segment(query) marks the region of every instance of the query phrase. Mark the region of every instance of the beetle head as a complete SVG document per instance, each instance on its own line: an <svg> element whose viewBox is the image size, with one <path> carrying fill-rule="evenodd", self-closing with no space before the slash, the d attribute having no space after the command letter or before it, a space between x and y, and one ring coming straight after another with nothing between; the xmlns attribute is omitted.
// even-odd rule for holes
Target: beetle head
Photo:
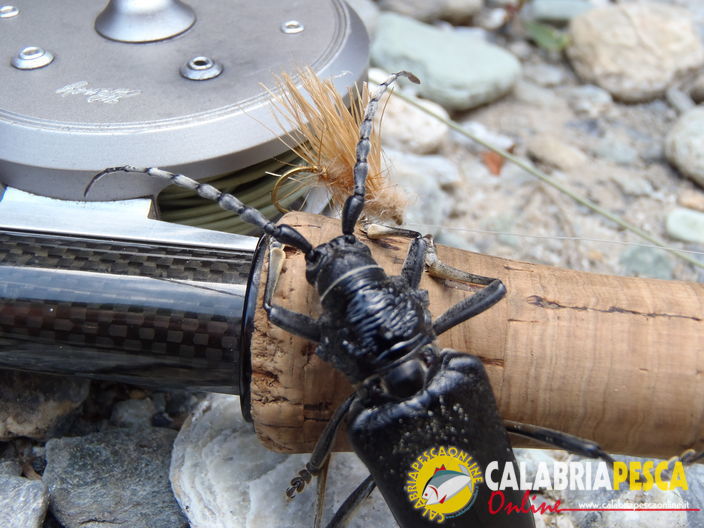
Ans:
<svg viewBox="0 0 704 528"><path fill-rule="evenodd" d="M319 293L326 291L329 286L343 275L357 268L376 264L368 247L354 237L342 235L314 248L306 257L306 277L309 283L315 286Z"/></svg>

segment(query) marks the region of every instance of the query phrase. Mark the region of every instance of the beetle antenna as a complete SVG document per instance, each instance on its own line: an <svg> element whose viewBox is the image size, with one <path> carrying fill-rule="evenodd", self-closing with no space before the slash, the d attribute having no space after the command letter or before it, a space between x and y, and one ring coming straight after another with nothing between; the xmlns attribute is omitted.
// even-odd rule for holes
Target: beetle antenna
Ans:
<svg viewBox="0 0 704 528"><path fill-rule="evenodd" d="M195 191L199 196L217 203L222 209L233 212L246 222L260 228L267 234L282 243L299 249L306 255L312 251L312 246L301 233L292 227L285 224L278 225L270 221L257 209L247 206L231 194L222 192L211 185L197 181L184 175L170 172L157 168L142 168L127 165L118 167L107 168L94 176L86 187L84 193L84 198L96 182L109 174L117 172L127 172L144 173L156 179L162 180L180 187Z"/></svg>
<svg viewBox="0 0 704 528"><path fill-rule="evenodd" d="M373 120L379 101L388 88L402 75L417 84L421 82L411 72L401 71L391 75L387 80L380 84L369 100L360 128L359 140L356 147L356 162L353 169L354 181L354 192L345 202L342 213L342 231L344 235L351 236L358 219L363 210L366 190L366 182L368 171L367 158L371 148L370 137L373 124Z"/></svg>

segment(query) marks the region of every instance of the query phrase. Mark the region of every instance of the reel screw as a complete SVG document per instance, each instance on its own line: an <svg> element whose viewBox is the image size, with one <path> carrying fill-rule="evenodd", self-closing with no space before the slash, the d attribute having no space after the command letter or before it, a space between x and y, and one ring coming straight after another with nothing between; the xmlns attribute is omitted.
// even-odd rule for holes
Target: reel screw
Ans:
<svg viewBox="0 0 704 528"><path fill-rule="evenodd" d="M29 46L20 50L16 56L12 59L11 63L15 68L23 70L28 70L41 68L51 63L55 59L52 53L40 47L34 46Z"/></svg>
<svg viewBox="0 0 704 528"><path fill-rule="evenodd" d="M19 13L19 9L13 5L8 4L0 6L0 18L11 18L17 16Z"/></svg>
<svg viewBox="0 0 704 528"><path fill-rule="evenodd" d="M290 20L281 24L280 28L283 33L290 34L296 34L304 31L304 25L300 22L296 20Z"/></svg>
<svg viewBox="0 0 704 528"><path fill-rule="evenodd" d="M214 78L220 75L223 70L223 65L205 56L198 56L191 59L179 69L181 76L187 79L200 81Z"/></svg>

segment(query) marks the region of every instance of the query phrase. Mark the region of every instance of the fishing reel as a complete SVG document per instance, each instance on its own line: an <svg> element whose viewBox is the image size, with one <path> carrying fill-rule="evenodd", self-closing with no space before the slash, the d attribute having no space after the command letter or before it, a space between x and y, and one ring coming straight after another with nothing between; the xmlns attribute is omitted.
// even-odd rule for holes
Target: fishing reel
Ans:
<svg viewBox="0 0 704 528"><path fill-rule="evenodd" d="M0 303L5 314L0 331L0 367L34 371L70 373L150 385L240 393L242 307L256 243L254 238L202 229L248 232L251 227L180 190L166 190L155 180L127 174L100 182L86 199L84 191L93 174L107 167L123 164L157 166L184 173L229 191L270 217L278 214L269 196L276 179L266 173L284 172L295 159L289 151L294 125L280 122L274 117L277 89L266 90L283 71L293 76L305 66L331 80L341 94L365 77L368 59L368 38L359 17L341 0L294 3L273 0L263 3L217 0L111 0L107 5L85 0L65 2L30 2L0 7L0 52L5 58L0 89L0 182L6 186L0 202ZM207 338L193 333L190 344L166 335L183 319L184 281L188 283L190 313L201 313L211 305L211 338L219 342L208 352L193 344ZM148 323L142 337L129 335L115 306L129 294L142 316L161 310L167 319ZM100 320L115 319L88 335L75 329L76 318L63 310L82 305ZM39 317L42 331L33 331L31 317L41 305L55 309ZM298 198L295 194L281 200L284 207ZM324 200L308 207L321 209ZM221 267L231 269L226 278Z"/></svg>

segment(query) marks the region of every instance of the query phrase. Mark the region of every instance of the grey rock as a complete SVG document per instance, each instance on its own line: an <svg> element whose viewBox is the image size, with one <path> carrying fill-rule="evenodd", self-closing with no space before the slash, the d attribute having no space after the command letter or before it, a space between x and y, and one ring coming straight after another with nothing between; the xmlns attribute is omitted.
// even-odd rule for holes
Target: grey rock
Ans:
<svg viewBox="0 0 704 528"><path fill-rule="evenodd" d="M556 99L555 94L552 90L526 80L519 80L515 85L513 91L513 96L521 102L541 107L554 107Z"/></svg>
<svg viewBox="0 0 704 528"><path fill-rule="evenodd" d="M69 426L76 410L88 396L90 381L64 377L33 374L11 371L0 371L0 441L22 436L37 439L43 439L61 432Z"/></svg>
<svg viewBox="0 0 704 528"><path fill-rule="evenodd" d="M593 153L598 157L612 161L620 165L627 166L633 165L638 161L639 157L638 151L631 145L621 138L613 134L607 134L599 140L593 149Z"/></svg>
<svg viewBox="0 0 704 528"><path fill-rule="evenodd" d="M691 14L685 9L659 3L644 2L615 5L591 10L574 18L570 26L571 43L568 49L568 55L578 75L585 81L594 83L606 89L617 98L627 102L647 101L663 95L668 86L678 77L704 64L704 47L691 19Z"/></svg>
<svg viewBox="0 0 704 528"><path fill-rule="evenodd" d="M665 153L669 161L681 172L704 187L704 150L702 146L704 142L704 108L697 107L681 115L667 135L665 142Z"/></svg>
<svg viewBox="0 0 704 528"><path fill-rule="evenodd" d="M631 276L637 276L669 280L673 278L673 264L670 256L665 251L649 247L636 246L627 249L621 255L619 260L625 274Z"/></svg>
<svg viewBox="0 0 704 528"><path fill-rule="evenodd" d="M450 20L454 22L464 22L468 20L475 14L480 11L483 5L483 0L438 0L434 1L420 0L380 0L379 5L383 10L392 11L419 20L428 22L440 19Z"/></svg>
<svg viewBox="0 0 704 528"><path fill-rule="evenodd" d="M613 98L609 92L595 85L588 84L575 87L570 89L567 94L570 105L577 113L583 116L594 118L604 116L607 112L613 108Z"/></svg>
<svg viewBox="0 0 704 528"><path fill-rule="evenodd" d="M421 96L434 101L451 110L465 110L491 101L506 93L515 82L520 73L520 64L514 56L501 48L476 37L452 30L442 30L419 22L413 19L392 13L384 13L380 16L378 32L370 50L373 64L387 71L409 70L422 80L417 89Z"/></svg>
<svg viewBox="0 0 704 528"><path fill-rule="evenodd" d="M145 427L150 426L152 417L156 412L156 407L150 398L142 399L130 399L118 402L114 405L110 419L111 424L121 427Z"/></svg>
<svg viewBox="0 0 704 528"><path fill-rule="evenodd" d="M690 95L678 87L672 86L667 88L665 95L667 101L679 114L685 113L696 106Z"/></svg>
<svg viewBox="0 0 704 528"><path fill-rule="evenodd" d="M529 43L524 40L513 40L507 44L507 49L515 56L520 59L524 61L528 60L535 52L534 48Z"/></svg>
<svg viewBox="0 0 704 528"><path fill-rule="evenodd" d="M21 473L21 467L19 461L15 459L16 460L0 460L0 476L10 475L11 476L19 476Z"/></svg>
<svg viewBox="0 0 704 528"><path fill-rule="evenodd" d="M168 429L150 427L145 429L115 429L80 437L52 439L46 445L47 464L43 478L50 491L52 513L67 528L100 528L126 526L133 528L184 528L188 526L170 489L168 477L168 469L175 432Z"/></svg>
<svg viewBox="0 0 704 528"><path fill-rule="evenodd" d="M21 475L21 466L15 449L11 444L7 444L4 448L0 445L0 452L3 452L0 456L0 475L18 476Z"/></svg>
<svg viewBox="0 0 704 528"><path fill-rule="evenodd" d="M238 397L211 394L197 407L180 432L174 446L170 475L174 492L188 517L192 528L267 528L273 526L310 526L315 498L315 485L290 501L286 500L284 491L289 481L305 464L309 455L284 455L269 451L260 444L251 426L242 420ZM363 465L353 454L334 454L329 473L325 517L328 519L354 488L368 473ZM395 526L387 507L376 491L356 514L350 525L356 527L369 526L390 527Z"/></svg>
<svg viewBox="0 0 704 528"><path fill-rule="evenodd" d="M534 0L530 5L532 17L538 20L553 22L567 22L576 16L592 9L593 5L589 0Z"/></svg>
<svg viewBox="0 0 704 528"><path fill-rule="evenodd" d="M478 139L495 147L508 150L515 145L515 140L506 135L498 133L488 128L483 124L477 121L469 120L460 123L462 128ZM486 151L486 147L462 134L452 129L451 134L452 140L458 144L468 149L472 152L476 154Z"/></svg>
<svg viewBox="0 0 704 528"><path fill-rule="evenodd" d="M700 244L704 244L704 213L684 208L676 208L667 215L666 222L666 231L669 236L678 240Z"/></svg>
<svg viewBox="0 0 704 528"><path fill-rule="evenodd" d="M49 497L46 486L41 480L31 480L17 476L0 474L0 527L5 528L40 528L44 522L49 502Z"/></svg>
<svg viewBox="0 0 704 528"><path fill-rule="evenodd" d="M539 85L546 87L553 87L562 84L565 80L565 73L563 69L550 64L541 62L541 63L529 64L523 65L523 74L525 78Z"/></svg>
<svg viewBox="0 0 704 528"><path fill-rule="evenodd" d="M364 24L368 34L371 36L375 34L380 10L376 3L371 0L346 0L347 4L354 9Z"/></svg>

